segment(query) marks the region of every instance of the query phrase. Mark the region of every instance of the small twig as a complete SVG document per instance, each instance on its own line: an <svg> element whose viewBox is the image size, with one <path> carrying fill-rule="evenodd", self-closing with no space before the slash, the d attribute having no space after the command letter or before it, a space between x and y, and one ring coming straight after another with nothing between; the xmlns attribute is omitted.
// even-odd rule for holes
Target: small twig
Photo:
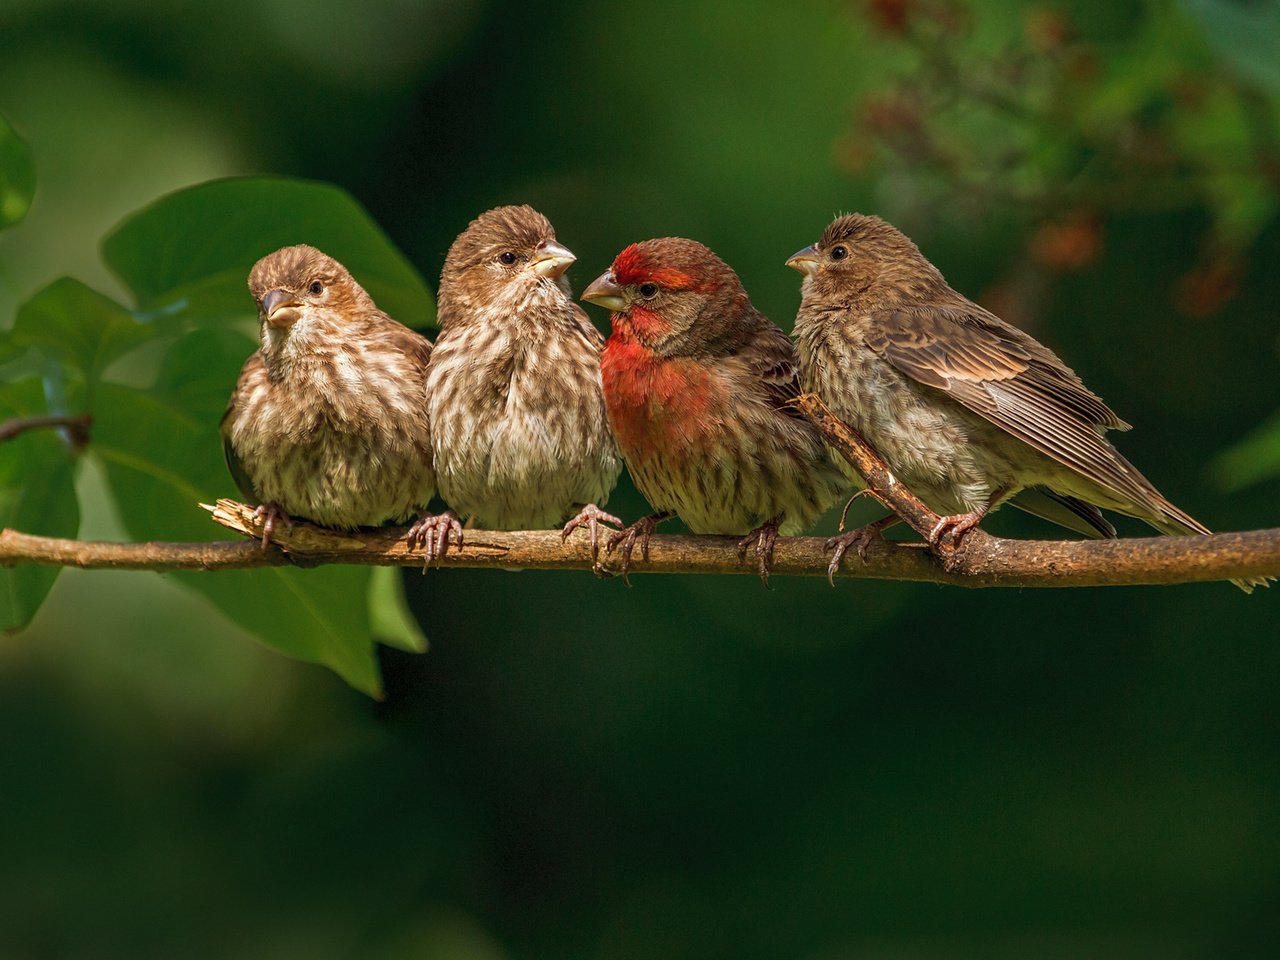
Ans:
<svg viewBox="0 0 1280 960"><path fill-rule="evenodd" d="M814 394L803 394L792 403L821 431L832 446L838 449L868 483L868 492L895 513L919 535L926 538L937 525L941 518L895 478L887 464L864 438L837 416Z"/></svg>
<svg viewBox="0 0 1280 960"><path fill-rule="evenodd" d="M87 413L71 416L53 415L15 418L0 424L0 443L9 440L28 430L47 428L66 428L72 445L78 450L89 444L91 426L93 421L93 415Z"/></svg>

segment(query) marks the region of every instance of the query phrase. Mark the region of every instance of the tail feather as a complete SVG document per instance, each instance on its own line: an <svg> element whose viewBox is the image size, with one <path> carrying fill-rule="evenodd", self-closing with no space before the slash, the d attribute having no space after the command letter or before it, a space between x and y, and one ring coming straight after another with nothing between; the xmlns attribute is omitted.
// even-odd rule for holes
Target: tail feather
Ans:
<svg viewBox="0 0 1280 960"><path fill-rule="evenodd" d="M1213 531L1157 494L1155 502L1160 512L1155 515L1140 515L1139 517L1160 532L1168 536L1207 535ZM1264 576L1255 578L1235 579L1229 581L1247 594L1251 593L1255 587L1266 587L1275 577Z"/></svg>
<svg viewBox="0 0 1280 960"><path fill-rule="evenodd" d="M1009 503L1025 512L1095 539L1108 539L1117 537L1115 529L1105 518L1096 506L1078 498L1058 493L1045 488L1028 488L1021 491Z"/></svg>

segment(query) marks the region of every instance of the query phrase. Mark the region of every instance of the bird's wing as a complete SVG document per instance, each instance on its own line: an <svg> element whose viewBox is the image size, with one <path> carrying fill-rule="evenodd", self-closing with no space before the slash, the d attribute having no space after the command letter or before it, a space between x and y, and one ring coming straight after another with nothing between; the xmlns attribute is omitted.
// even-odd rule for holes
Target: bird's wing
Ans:
<svg viewBox="0 0 1280 960"><path fill-rule="evenodd" d="M750 377L759 384L772 406L798 419L805 419L792 404L801 392L795 345L780 328L761 317L762 323L740 349L738 355Z"/></svg>
<svg viewBox="0 0 1280 960"><path fill-rule="evenodd" d="M890 308L873 315L865 338L868 346L914 380L937 389L1029 445L1098 484L1161 513L1170 506L1151 484L1103 438L1103 430L1129 428L1103 401L1085 387L1075 373L1039 342L974 305L924 305Z"/></svg>
<svg viewBox="0 0 1280 960"><path fill-rule="evenodd" d="M252 482L231 444L229 424L234 417L240 398L244 396L250 388L251 381L267 375L260 352L255 352L245 363L219 425L225 461L232 477L242 495L250 502L256 502L257 496Z"/></svg>

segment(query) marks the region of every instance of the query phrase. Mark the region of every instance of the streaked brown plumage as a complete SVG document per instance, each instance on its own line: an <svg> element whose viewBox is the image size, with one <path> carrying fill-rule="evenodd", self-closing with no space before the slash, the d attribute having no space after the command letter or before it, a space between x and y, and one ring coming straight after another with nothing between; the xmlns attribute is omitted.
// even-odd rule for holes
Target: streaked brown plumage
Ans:
<svg viewBox="0 0 1280 960"><path fill-rule="evenodd" d="M904 234L877 217L855 214L835 219L817 242L787 261L805 275L796 327L803 383L872 444L906 486L945 518L933 536L958 539L987 513L1021 493L1014 504L1094 536L1116 535L1096 508L1102 507L1142 519L1165 535L1207 533L1208 529L1171 503L1105 439L1105 432L1130 428L1048 348L956 292ZM843 541L859 542L857 531Z"/></svg>
<svg viewBox="0 0 1280 960"><path fill-rule="evenodd" d="M277 519L303 518L325 526L347 528L404 519L425 508L435 489L427 415L422 398L431 343L383 313L341 264L311 246L299 245L281 249L259 260L249 276L249 289L260 309L262 347L246 361L220 426L228 465L242 493L267 514L264 547Z"/></svg>
<svg viewBox="0 0 1280 960"><path fill-rule="evenodd" d="M639 521L622 540L625 566L637 537L644 543L658 519L675 512L694 533L746 534L740 549L755 543L761 576L765 581L777 532L794 533L808 527L851 485L831 462L816 429L787 404L798 395L795 347L786 334L754 308L733 269L700 242L662 237L629 246L616 257L611 268L584 292L585 299L613 310L613 330L602 356L602 377L610 420L633 480L659 514Z"/></svg>
<svg viewBox="0 0 1280 960"><path fill-rule="evenodd" d="M561 524L582 509L565 527L565 536L578 525L588 526L595 553L599 521L621 523L601 510L620 473L621 461L609 430L600 385L599 358L603 338L571 298L565 271L575 257L557 241L550 221L529 206L505 206L483 213L454 241L445 260L439 291L440 332L427 376L426 393L440 493L453 509L482 527L505 530L545 528ZM460 540L461 530L440 530L435 542L436 553L446 550L450 531Z"/></svg>

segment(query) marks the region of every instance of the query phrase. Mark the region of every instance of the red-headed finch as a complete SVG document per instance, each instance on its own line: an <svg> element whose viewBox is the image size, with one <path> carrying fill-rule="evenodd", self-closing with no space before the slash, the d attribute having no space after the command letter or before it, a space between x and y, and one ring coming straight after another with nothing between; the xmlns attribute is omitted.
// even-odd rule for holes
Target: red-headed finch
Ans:
<svg viewBox="0 0 1280 960"><path fill-rule="evenodd" d="M621 471L621 461L609 430L600 384L599 359L603 338L572 299L565 271L576 257L557 241L550 221L529 206L504 206L478 216L452 244L443 266L438 301L440 329L428 373L426 394L440 494L455 511L482 527L501 530L545 528L565 523L564 537L581 524L588 527L595 556L599 522L622 523L601 510ZM461 547L462 531L455 518L448 527L441 521L434 544L428 543L428 560L445 552L451 532Z"/></svg>
<svg viewBox="0 0 1280 960"><path fill-rule="evenodd" d="M706 246L687 239L661 238L630 245L615 258L611 268L588 287L582 298L612 310L612 331L602 355L601 374L610 422L634 482L658 513L642 520L611 541L623 544L624 571L638 537L644 548L656 522L674 513L696 534L746 534L739 547L743 554L755 542L761 576L766 582L777 532L795 533L811 525L850 485L830 460L818 431L788 404L799 394L795 347L786 334L754 308L735 272Z"/></svg>
<svg viewBox="0 0 1280 960"><path fill-rule="evenodd" d="M818 242L796 253L786 262L805 275L795 327L803 385L869 441L903 484L943 517L929 539L956 543L990 511L1015 496L1014 505L1095 537L1116 536L1098 507L1139 518L1166 535L1207 534L1207 528L1168 501L1105 437L1106 431L1130 428L1048 348L953 290L909 238L880 218L853 213L830 223ZM834 565L849 544L861 549L892 517L838 538ZM1234 581L1246 591L1266 580Z"/></svg>
<svg viewBox="0 0 1280 960"><path fill-rule="evenodd" d="M261 347L245 363L220 426L228 466L240 490L265 514L264 549L277 522L303 518L328 527L347 528L402 520L425 509L435 489L427 415L422 399L431 343L383 313L343 265L309 245L285 247L259 260L249 276L249 288L261 315Z"/></svg>

